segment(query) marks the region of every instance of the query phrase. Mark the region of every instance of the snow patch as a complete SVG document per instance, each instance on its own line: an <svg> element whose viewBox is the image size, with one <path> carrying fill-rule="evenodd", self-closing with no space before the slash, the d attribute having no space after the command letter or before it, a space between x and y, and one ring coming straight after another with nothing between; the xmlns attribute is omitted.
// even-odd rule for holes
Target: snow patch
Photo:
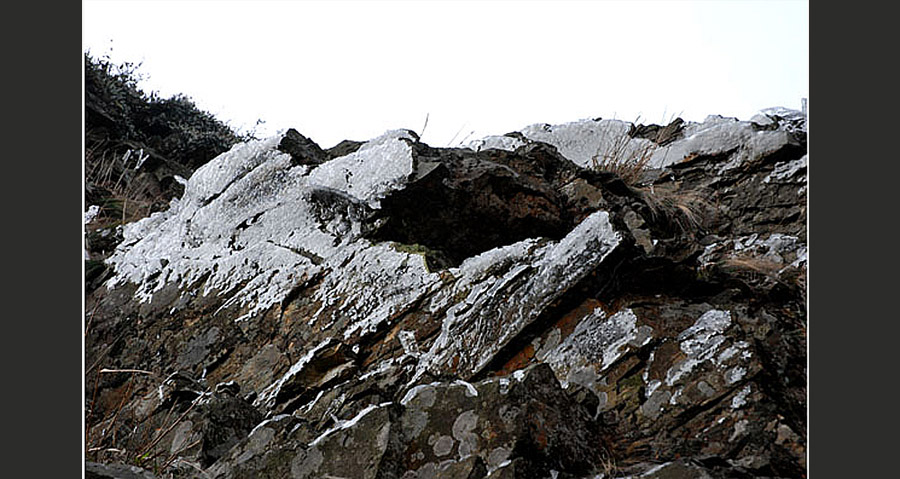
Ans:
<svg viewBox="0 0 900 479"><path fill-rule="evenodd" d="M91 205L88 209L84 214L83 221L85 225L90 223L99 215L100 209L99 205Z"/></svg>
<svg viewBox="0 0 900 479"><path fill-rule="evenodd" d="M673 386L682 376L689 373L698 365L705 361L711 360L720 347L726 340L723 333L731 324L731 312L712 309L705 313L690 327L678 335L677 339L680 343L680 349L688 356L667 371L665 383L669 386Z"/></svg>
<svg viewBox="0 0 900 479"><path fill-rule="evenodd" d="M393 130L364 144L356 151L348 155L321 164L309 173L309 183L342 191L377 208L379 205L378 201L391 191L404 186L409 176L413 173L414 163L410 143L417 141L408 130Z"/></svg>
<svg viewBox="0 0 900 479"><path fill-rule="evenodd" d="M764 183L777 182L792 178L798 172L807 168L807 163L808 155L804 155L804 156L796 160L785 162L776 163L773 172L766 176L763 181Z"/></svg>
<svg viewBox="0 0 900 479"><path fill-rule="evenodd" d="M627 136L634 124L625 121L612 119L602 120L585 119L557 125L535 124L528 126L518 132L528 140L546 143L556 147L560 154L577 165L588 168L593 167L595 159L602 161L604 157L611 158L637 158L655 148L655 144L649 140ZM516 137L504 136L491 136L469 143L468 147L477 151L492 148L512 151L528 143Z"/></svg>
<svg viewBox="0 0 900 479"><path fill-rule="evenodd" d="M465 146L477 152L490 149L498 149L508 151L514 151L518 148L527 144L525 140L512 136L501 135L503 136L490 136L470 142Z"/></svg>
<svg viewBox="0 0 900 479"><path fill-rule="evenodd" d="M335 432L353 427L364 417L371 412L375 410L391 404L391 402L386 402L377 405L371 404L362 410L355 416L349 420L338 420L336 425L326 431L309 443L309 447L315 447L322 441Z"/></svg>
<svg viewBox="0 0 900 479"><path fill-rule="evenodd" d="M547 347L538 351L535 357L540 361L548 363L559 378L563 388L568 388L570 381L596 391L595 383L599 374L606 370L627 352L629 344L639 348L651 340L650 334L638 335L637 318L632 310L626 309L607 317L602 309L596 308L593 312L578 323L574 331L561 342L555 345L556 341L548 341Z"/></svg>
<svg viewBox="0 0 900 479"><path fill-rule="evenodd" d="M738 394L733 397L731 404L731 409L736 409L741 407L747 404L747 399L751 391L751 387L749 384L744 386Z"/></svg>
<svg viewBox="0 0 900 479"><path fill-rule="evenodd" d="M402 187L413 170L412 150L409 143L416 140L407 130L391 131L364 144L354 153L325 163L310 171L307 165L292 165L290 156L277 150L284 133L266 139L241 143L197 169L187 182L182 199L173 201L169 209L126 226L123 232L124 240L107 261L116 273L106 284L111 289L128 282L138 285L135 298L146 303L165 285L174 284L184 288L202 281L204 295L215 294L229 298L218 312L232 307L249 308L241 312L240 320L254 317L285 298L294 288L310 277L336 269L342 264L328 261L343 251L365 249L367 243L360 241L359 222L347 217L353 213L349 210L323 218L312 198L327 192L345 197L347 202L364 202L377 208L379 199L393 189ZM401 289L420 279L396 270L387 273L408 279L396 287ZM357 328L366 331L382 319L377 313L370 321L360 323ZM378 261L369 261L368 267L378 269ZM341 258L359 255L352 251ZM394 257L396 263L405 259Z"/></svg>
<svg viewBox="0 0 900 479"><path fill-rule="evenodd" d="M333 341L331 337L327 338L311 349L290 367L289 371L274 383L263 390L253 404L257 406L273 402L283 386L300 372L302 371L315 355L319 351L330 345Z"/></svg>
<svg viewBox="0 0 900 479"><path fill-rule="evenodd" d="M466 387L466 397L478 397L478 391L472 384L461 379L457 379L451 384L456 385L460 385Z"/></svg>

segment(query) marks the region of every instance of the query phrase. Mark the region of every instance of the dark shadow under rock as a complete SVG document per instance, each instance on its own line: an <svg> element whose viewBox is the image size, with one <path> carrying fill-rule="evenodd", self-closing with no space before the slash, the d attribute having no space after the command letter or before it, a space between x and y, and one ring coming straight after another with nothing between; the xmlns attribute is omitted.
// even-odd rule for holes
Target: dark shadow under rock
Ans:
<svg viewBox="0 0 900 479"><path fill-rule="evenodd" d="M418 176L403 190L394 192L381 201L381 212L374 219L380 223L370 238L427 248L453 266L482 252L529 238L541 237L560 239L574 227L579 211L573 211L567 196L560 192L561 186L576 177L579 168L560 157L549 145L535 144L510 152L496 150L474 153L464 150L439 150L421 146L418 155Z"/></svg>

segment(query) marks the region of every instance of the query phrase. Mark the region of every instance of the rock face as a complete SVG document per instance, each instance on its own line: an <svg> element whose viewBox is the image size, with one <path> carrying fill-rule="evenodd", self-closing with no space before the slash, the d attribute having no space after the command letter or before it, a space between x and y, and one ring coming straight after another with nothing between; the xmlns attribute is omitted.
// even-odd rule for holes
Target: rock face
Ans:
<svg viewBox="0 0 900 479"><path fill-rule="evenodd" d="M806 117L787 109L769 109L748 122L712 116L700 124L637 125L611 120L587 120L561 125L538 125L454 149L429 147L408 130L391 131L367 142L346 142L328 151L293 130L265 140L241 143L197 169L169 208L126 226L107 264L110 269L86 298L86 416L89 471L104 478L120 469L138 477L451 478L806 477ZM609 171L611 164L641 163L630 175Z"/></svg>

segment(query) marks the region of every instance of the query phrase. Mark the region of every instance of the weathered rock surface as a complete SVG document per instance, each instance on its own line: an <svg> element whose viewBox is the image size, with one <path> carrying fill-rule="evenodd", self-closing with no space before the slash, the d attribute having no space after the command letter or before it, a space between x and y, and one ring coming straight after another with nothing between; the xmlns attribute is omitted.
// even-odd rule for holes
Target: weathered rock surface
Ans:
<svg viewBox="0 0 900 479"><path fill-rule="evenodd" d="M108 465L88 461L85 465L85 479L156 479L156 476L149 472L136 466L128 466L121 464L112 464Z"/></svg>
<svg viewBox="0 0 900 479"><path fill-rule="evenodd" d="M128 226L86 300L86 413L90 462L138 464L161 477L433 478L806 477L806 118L786 109L770 109L747 123L714 116L699 124L637 125L607 119L535 126L454 149L429 147L407 130L392 131L365 143L348 142L326 151L294 130L270 139L239 144L196 170L169 208ZM645 160L650 167L629 182L601 168L608 156Z"/></svg>

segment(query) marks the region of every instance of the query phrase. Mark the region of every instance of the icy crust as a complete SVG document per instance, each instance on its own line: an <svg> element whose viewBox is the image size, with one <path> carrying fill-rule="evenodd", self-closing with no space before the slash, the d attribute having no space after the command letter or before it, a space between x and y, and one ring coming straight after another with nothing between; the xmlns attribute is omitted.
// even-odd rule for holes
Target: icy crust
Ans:
<svg viewBox="0 0 900 479"><path fill-rule="evenodd" d="M785 162L780 162L775 164L774 171L767 176L763 181L765 183L782 183L787 182L796 176L801 172L805 172L807 167L808 155L804 155L804 156L796 160ZM805 173L801 180L806 181Z"/></svg>
<svg viewBox="0 0 900 479"><path fill-rule="evenodd" d="M543 345L536 351L535 358L550 365L564 389L571 383L582 385L600 395L600 391L598 387L599 375L605 371L631 348L639 348L647 344L652 338L652 328L645 325L638 327L638 319L631 309L626 309L609 316L601 309L597 308L589 315L578 323L573 332L560 342L560 330L554 329Z"/></svg>
<svg viewBox="0 0 900 479"><path fill-rule="evenodd" d="M701 123L687 123L683 131L684 137L664 147L659 147L654 151L648 164L649 167L660 168L675 164L696 155L717 155L735 152L730 162L723 166L723 171L775 151L792 142L792 136L785 130L760 130L751 122L718 116L710 116Z"/></svg>
<svg viewBox="0 0 900 479"><path fill-rule="evenodd" d="M665 407L692 404L692 400L686 397L685 390L692 384L698 384L699 393L708 398L718 394L722 394L737 386L750 372L752 354L750 344L745 341L733 341L726 333L731 326L733 319L730 311L712 309L700 316L695 323L680 333L675 339L679 345L680 357L666 371L664 377L648 381L645 400L641 407L642 414L650 418L656 418Z"/></svg>
<svg viewBox="0 0 900 479"><path fill-rule="evenodd" d="M527 240L505 247L489 251L463 262L459 268L449 270L458 280L448 292L453 295L453 299L443 296L431 306L438 310L448 303L452 304L443 320L440 333L428 351L420 356L415 379L428 371L437 374L452 370L460 377L469 377L484 367L507 342L544 312L548 305L597 267L621 243L621 235L612 228L607 211L598 211L587 217L562 240L541 245L537 240Z"/></svg>
<svg viewBox="0 0 900 479"><path fill-rule="evenodd" d="M88 209L84 214L83 221L84 225L89 225L99 214L101 208L97 205L91 205Z"/></svg>
<svg viewBox="0 0 900 479"><path fill-rule="evenodd" d="M283 299L295 286L324 270L336 269L336 263L327 261L344 251L340 261L353 260L369 242L359 239L359 222L353 218L351 205L325 216L311 198L325 191L332 195L376 206L380 198L392 189L402 188L413 169L413 158L409 143L413 138L407 130L395 130L365 144L353 154L325 163L310 171L306 165L292 165L290 156L277 150L283 134L266 139L239 144L197 170L188 181L183 198L172 202L168 210L126 226L123 241L108 261L117 273L107 284L110 289L128 282L137 284L136 298L145 303L166 284L175 284L183 289L203 280L203 295L214 293L231 297L223 307L238 305L250 308L243 318L251 317ZM379 259L414 275L427 273L424 267L402 264L409 259L406 253L388 252ZM407 286L418 281L414 278L399 284Z"/></svg>
<svg viewBox="0 0 900 479"><path fill-rule="evenodd" d="M558 125L540 124L531 125L519 131L524 140L512 135L492 136L470 142L467 146L475 151L493 148L512 151L530 141L539 141L555 146L563 156L582 167L592 168L595 161L614 160L634 161L649 155L647 167L660 168L677 163L694 155L716 155L736 151L736 157L725 168L731 168L744 162L775 151L792 141L791 133L795 131L805 131L805 117L801 112L785 109L767 109L751 121L740 121L736 119L713 115L708 117L702 123L690 122L684 123L683 138L661 147L646 139L629 137L628 133L634 124L619 120L595 120L587 119ZM775 125L774 129L760 129L770 124ZM803 127L797 126L801 117ZM761 118L767 119L761 126Z"/></svg>
<svg viewBox="0 0 900 479"><path fill-rule="evenodd" d="M783 107L770 107L762 110L751 118L752 122L765 126L774 125L779 129L787 131L798 131L807 132L807 115L802 111L790 109Z"/></svg>
<svg viewBox="0 0 900 479"><path fill-rule="evenodd" d="M508 151L514 151L518 148L528 143L524 139L512 136L502 135L500 136L489 136L478 140L474 140L468 143L465 147L478 151L492 149L498 149Z"/></svg>
<svg viewBox="0 0 900 479"><path fill-rule="evenodd" d="M605 158L636 158L652 149L656 145L647 139L631 138L627 135L633 124L619 120L594 120L586 119L558 125L540 124L531 125L519 131L527 140L542 142L555 146L561 155L582 167L591 168L596 160L601 162ZM493 148L513 151L527 142L516 137L504 136L491 136L468 143L468 147L476 151Z"/></svg>
<svg viewBox="0 0 900 479"><path fill-rule="evenodd" d="M345 340L354 335L362 336L371 332L380 324L398 315L421 298L440 286L440 275L428 271L422 256L413 254L398 252L386 244L367 245L361 242L345 249L330 259L328 268L340 273L327 275L313 297L322 305L312 316L309 322L322 330L331 328L339 321L350 321L340 324Z"/></svg>
<svg viewBox="0 0 900 479"><path fill-rule="evenodd" d="M747 251L780 264L788 263L790 261L794 261L798 263L793 266L797 266L806 262L807 252L807 245L799 238L795 236L778 233L773 233L764 239L760 238L757 234L736 238L733 247L735 252Z"/></svg>
<svg viewBox="0 0 900 479"><path fill-rule="evenodd" d="M704 314L690 327L681 333L677 338L681 351L687 356L667 371L664 383L668 386L673 386L680 383L680 379L688 374L702 363L709 361L718 366L724 366L728 360L734 357L739 353L749 355L748 344L740 342L728 347L723 347L727 341L724 332L730 326L732 321L730 311L712 310ZM727 380L726 383L731 384L734 380Z"/></svg>
<svg viewBox="0 0 900 479"><path fill-rule="evenodd" d="M181 201L190 207L181 208L187 212L191 212L195 209L206 204L214 197L224 192L231 183L241 178L261 164L275 156L282 155L276 148L281 140L281 135L276 135L267 139L247 142L235 145L232 149L220 155L196 170L185 187L185 193Z"/></svg>
<svg viewBox="0 0 900 479"><path fill-rule="evenodd" d="M778 233L773 233L764 238L760 238L759 234L739 237L720 243L714 243L706 247L704 251L698 258L698 263L706 267L717 263L719 254L732 258L756 258L767 261L778 267L778 275L790 268L806 268L808 261L808 248L804 240L796 236Z"/></svg>
<svg viewBox="0 0 900 479"><path fill-rule="evenodd" d="M629 137L628 133L633 123L617 120L582 120L559 125L532 125L522 130L523 134L530 139L554 145L563 156L581 166L589 168L593 166L594 162L622 158L638 158L655 145L649 140Z"/></svg>
<svg viewBox="0 0 900 479"><path fill-rule="evenodd" d="M393 130L380 137L370 141L363 145L355 152L340 158L322 164L309 174L309 183L343 191L360 200L369 202L371 207L378 207L377 200L382 198L390 191L401 188L406 183L406 179L413 173L414 165L410 143L418 140L407 130Z"/></svg>

